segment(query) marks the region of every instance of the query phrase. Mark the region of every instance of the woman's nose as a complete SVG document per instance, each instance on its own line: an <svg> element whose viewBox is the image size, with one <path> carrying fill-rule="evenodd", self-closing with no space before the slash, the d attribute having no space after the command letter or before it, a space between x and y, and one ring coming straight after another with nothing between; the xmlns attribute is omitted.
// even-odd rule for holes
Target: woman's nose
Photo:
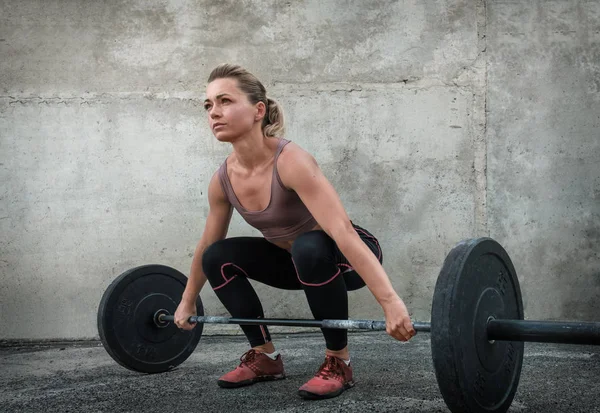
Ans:
<svg viewBox="0 0 600 413"><path fill-rule="evenodd" d="M221 110L216 107L212 107L209 112L210 117L213 118L217 118L221 116Z"/></svg>

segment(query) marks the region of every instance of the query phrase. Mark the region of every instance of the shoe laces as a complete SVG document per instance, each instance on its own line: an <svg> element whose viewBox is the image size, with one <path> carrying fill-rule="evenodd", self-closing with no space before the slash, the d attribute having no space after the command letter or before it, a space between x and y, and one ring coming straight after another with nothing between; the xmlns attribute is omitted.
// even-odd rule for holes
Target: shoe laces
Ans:
<svg viewBox="0 0 600 413"><path fill-rule="evenodd" d="M252 349L249 350L240 357L241 364L240 362L240 367L245 364L251 364L252 362L256 360L256 359L259 354L256 350Z"/></svg>
<svg viewBox="0 0 600 413"><path fill-rule="evenodd" d="M316 376L327 380L332 377L338 376L340 377L344 377L343 361L333 356L326 356L326 359L320 367L318 372L317 372Z"/></svg>

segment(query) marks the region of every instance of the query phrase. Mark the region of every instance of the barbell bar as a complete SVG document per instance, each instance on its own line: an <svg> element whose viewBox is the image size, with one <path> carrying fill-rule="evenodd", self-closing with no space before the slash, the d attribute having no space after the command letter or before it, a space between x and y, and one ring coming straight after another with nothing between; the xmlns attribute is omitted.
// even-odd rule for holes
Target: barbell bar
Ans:
<svg viewBox="0 0 600 413"><path fill-rule="evenodd" d="M213 316L191 316L188 321L191 323L216 324L255 325L281 326L304 327L312 327L338 329L358 329L363 330L386 331L386 321L370 320L336 320L330 319L320 320L298 319L256 319L232 318ZM430 323L422 322L416 322L412 324L416 332L430 332ZM170 315L161 315L157 317L157 323L160 327L162 322L174 322L174 316Z"/></svg>
<svg viewBox="0 0 600 413"><path fill-rule="evenodd" d="M416 331L431 333L431 350L435 373L440 391L451 412L500 413L508 410L517 390L523 360L524 342L543 342L599 345L600 341L600 322L525 321L519 283L513 264L503 247L491 238L478 238L461 241L453 248L445 259L436 283L431 308L431 323L417 322L413 324ZM329 320L249 319L205 316L200 296L196 301L196 315L189 320L198 324L190 331L178 329L172 321L188 279L177 270L163 265L144 265L124 272L112 282L102 296L97 317L99 335L106 351L113 359L126 368L145 373L157 373L170 370L185 361L195 349L201 337L204 323L267 325L353 329L385 330L385 322L374 320Z"/></svg>
<svg viewBox="0 0 600 413"><path fill-rule="evenodd" d="M487 324L487 334L488 340L535 342L547 343L568 344L600 345L600 322L583 322L577 321L569 322L563 321L559 322L543 321L521 320L505 320L491 319Z"/></svg>
<svg viewBox="0 0 600 413"><path fill-rule="evenodd" d="M487 340L492 341L514 341L571 344L600 345L600 322L557 322L526 320L504 320L490 319L487 323ZM338 320L328 319L322 320L296 319L255 319L233 318L214 316L191 316L188 321L192 323L215 324L256 325L329 328L334 329L349 329L381 331L386 331L386 322L377 320ZM423 322L413 322L413 328L418 332L431 332L431 323ZM161 314L154 319L159 327L164 327L166 322L174 322L174 316Z"/></svg>

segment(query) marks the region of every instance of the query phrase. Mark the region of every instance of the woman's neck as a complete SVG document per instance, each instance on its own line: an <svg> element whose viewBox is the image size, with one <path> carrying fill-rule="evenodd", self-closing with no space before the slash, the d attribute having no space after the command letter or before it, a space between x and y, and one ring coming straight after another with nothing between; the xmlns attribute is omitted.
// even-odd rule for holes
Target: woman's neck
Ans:
<svg viewBox="0 0 600 413"><path fill-rule="evenodd" d="M259 133L253 131L246 136L242 136L232 143L233 148L237 161L242 168L249 170L253 170L269 161L274 156L273 152L272 145L269 145L269 138L264 137L261 130Z"/></svg>

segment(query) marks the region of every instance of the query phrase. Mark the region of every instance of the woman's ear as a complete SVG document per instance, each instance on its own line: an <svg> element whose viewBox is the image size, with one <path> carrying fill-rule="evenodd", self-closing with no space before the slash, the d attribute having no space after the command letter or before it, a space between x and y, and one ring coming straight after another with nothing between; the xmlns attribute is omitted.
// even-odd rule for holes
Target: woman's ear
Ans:
<svg viewBox="0 0 600 413"><path fill-rule="evenodd" d="M263 101L256 103L256 108L257 110L255 116L255 121L261 121L266 115L267 117L266 110L266 106Z"/></svg>

